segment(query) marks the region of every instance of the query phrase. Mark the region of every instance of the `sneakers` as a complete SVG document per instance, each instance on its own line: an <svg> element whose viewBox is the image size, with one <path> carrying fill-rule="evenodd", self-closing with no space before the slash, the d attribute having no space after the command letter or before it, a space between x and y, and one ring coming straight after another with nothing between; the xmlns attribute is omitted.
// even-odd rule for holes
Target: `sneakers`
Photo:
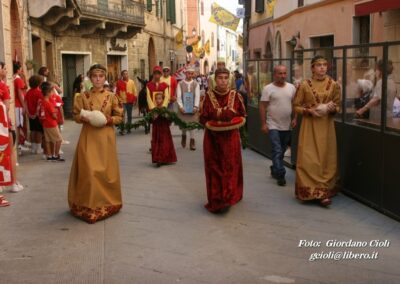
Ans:
<svg viewBox="0 0 400 284"><path fill-rule="evenodd" d="M47 156L46 159L47 162L51 162L54 161L54 157L50 156Z"/></svg>
<svg viewBox="0 0 400 284"><path fill-rule="evenodd" d="M15 193L19 192L23 190L23 186L20 186L16 183L15 182L12 186L11 190L10 191L10 192Z"/></svg>
<svg viewBox="0 0 400 284"><path fill-rule="evenodd" d="M54 158L53 156L53 160L57 162L65 162L65 159L63 157L59 156L55 156Z"/></svg>
<svg viewBox="0 0 400 284"><path fill-rule="evenodd" d="M286 181L285 178L280 178L277 180L277 184L280 186L285 186L286 185Z"/></svg>
<svg viewBox="0 0 400 284"><path fill-rule="evenodd" d="M65 159L63 157L59 155L60 156L52 156L46 157L46 161L51 162L65 162Z"/></svg>

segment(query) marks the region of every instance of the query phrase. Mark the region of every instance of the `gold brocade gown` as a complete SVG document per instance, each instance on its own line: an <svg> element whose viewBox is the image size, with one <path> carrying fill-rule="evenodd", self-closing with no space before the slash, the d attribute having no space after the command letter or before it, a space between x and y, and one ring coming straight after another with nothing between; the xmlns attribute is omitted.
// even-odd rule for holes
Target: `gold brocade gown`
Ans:
<svg viewBox="0 0 400 284"><path fill-rule="evenodd" d="M331 197L336 194L338 177L337 172L337 146L334 119L334 114L327 114L321 117L315 117L305 114L302 118L299 135L297 155L295 193L297 198L301 200L325 199ZM333 101L336 105L336 112L340 111L340 86L328 76L323 80L309 79L302 82L297 92L293 103L294 109L298 114L303 114L304 109L313 107Z"/></svg>
<svg viewBox="0 0 400 284"><path fill-rule="evenodd" d="M112 93L105 91L98 92L93 91L82 94L77 94L75 98L73 113L76 122L81 124L80 115L81 109L90 110L100 110L107 118L111 117L113 125L109 125L99 128L92 126L88 123L83 123L71 170L68 189L68 201L71 212L73 215L90 223L94 223L99 220L104 219L118 212L122 206L120 175L116 147L116 140L114 126L121 123L123 119L123 110L116 96Z"/></svg>

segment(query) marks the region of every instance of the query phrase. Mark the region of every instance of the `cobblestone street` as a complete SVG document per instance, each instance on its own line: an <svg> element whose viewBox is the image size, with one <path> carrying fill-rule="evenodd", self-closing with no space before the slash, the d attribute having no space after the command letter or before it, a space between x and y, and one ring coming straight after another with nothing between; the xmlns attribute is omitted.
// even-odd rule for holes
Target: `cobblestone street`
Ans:
<svg viewBox="0 0 400 284"><path fill-rule="evenodd" d="M128 135L117 137L122 183L124 206L121 212L112 218L90 225L71 216L68 211L67 200L68 178L74 150L80 129L74 122L67 122L63 137L72 143L63 146L67 163L50 163L40 160L40 156L25 155L20 159L19 178L26 189L18 194L4 193L13 205L0 209L0 283L400 283L400 224L393 220L343 195L336 197L332 206L328 210L312 204L301 204L293 198L294 171L288 170L288 183L286 187L278 187L267 173L270 163L268 159L248 149L243 151L245 184L243 201L223 215L212 215L203 208L206 198L201 142L202 132L197 132L197 151L193 152L180 146L180 131L173 127L174 141L178 157L177 165L164 166L158 169L151 165L148 151L150 138L141 128ZM378 252L378 260L309 260L311 253L330 252ZM327 240L350 241L369 241L377 239L390 241L390 247L376 248L368 246L364 248L326 247ZM323 242L321 246L312 248L298 247L300 240Z"/></svg>

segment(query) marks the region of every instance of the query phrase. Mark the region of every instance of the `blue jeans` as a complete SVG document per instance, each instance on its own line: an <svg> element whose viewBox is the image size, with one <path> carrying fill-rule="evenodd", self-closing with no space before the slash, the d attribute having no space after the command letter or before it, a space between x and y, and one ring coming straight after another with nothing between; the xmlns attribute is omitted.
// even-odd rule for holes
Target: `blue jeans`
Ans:
<svg viewBox="0 0 400 284"><path fill-rule="evenodd" d="M132 123L132 116L133 104L129 103L125 103L123 104L124 110L124 112L127 116L127 123L130 124Z"/></svg>
<svg viewBox="0 0 400 284"><path fill-rule="evenodd" d="M291 131L281 131L273 129L269 130L268 134L271 145L271 149L272 163L271 172L272 176L278 179L285 177L286 171L283 162L284 154L286 150L290 140L291 135Z"/></svg>

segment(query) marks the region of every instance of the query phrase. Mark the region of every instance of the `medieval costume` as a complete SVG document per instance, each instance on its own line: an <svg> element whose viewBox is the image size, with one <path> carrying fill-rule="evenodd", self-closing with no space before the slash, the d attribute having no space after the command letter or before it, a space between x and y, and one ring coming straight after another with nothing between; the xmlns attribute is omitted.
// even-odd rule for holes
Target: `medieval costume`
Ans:
<svg viewBox="0 0 400 284"><path fill-rule="evenodd" d="M234 205L242 199L243 189L243 175L241 151L240 136L238 127L232 127L231 122L238 118L244 120L245 112L245 108L241 95L235 91L228 88L226 91L221 92L216 89L211 89L207 92L200 105L200 123L206 126L205 130L203 146L208 203L205 206L210 212L215 213ZM229 73L228 69L216 70L216 77L220 73Z"/></svg>
<svg viewBox="0 0 400 284"><path fill-rule="evenodd" d="M170 97L169 99L169 103L173 103L176 99L176 92L178 83L175 77L168 74L168 76L161 76L160 81L166 83L169 87L169 93ZM169 72L171 68L167 67L163 67L163 71L165 72Z"/></svg>
<svg viewBox="0 0 400 284"><path fill-rule="evenodd" d="M298 143L295 192L297 198L301 200L323 200L328 199L337 193L337 152L336 137L334 121L334 114L339 111L340 101L340 85L328 76L321 80L313 79L304 80L299 87L294 100L294 110L299 114L303 114ZM335 103L336 107L336 112L326 112L320 117L311 116L310 108L323 108L329 102Z"/></svg>
<svg viewBox="0 0 400 284"><path fill-rule="evenodd" d="M180 110L177 113L180 119L186 122L198 122L198 112L200 100L200 88L198 82L192 79L190 80L186 79L179 82L177 92L177 102ZM188 130L190 137L190 150L195 150L194 129ZM181 144L184 149L186 146L186 140L187 136L186 134L187 130L182 128L182 137ZM186 69L190 72L194 72L194 69Z"/></svg>
<svg viewBox="0 0 400 284"><path fill-rule="evenodd" d="M127 119L127 123L129 126L132 122L132 115L133 107L137 100L137 93L135 83L133 80L128 78L128 80L126 81L122 79L118 80L116 86L116 93L123 105L124 111L126 115ZM122 135L125 128L124 122L122 122L120 126L121 128L121 133ZM128 127L127 129L129 133L130 132L130 128Z"/></svg>
<svg viewBox="0 0 400 284"><path fill-rule="evenodd" d="M118 99L115 94L105 91L96 91L92 87L92 91L76 95L73 113L75 121L82 124L81 115L81 110L100 111L107 119L107 124L102 127L95 127L88 123L83 124L76 150L71 170L68 191L68 198L69 206L73 215L90 223L106 218L118 212L122 208L121 188L119 168L117 157L115 132L113 126L122 123L123 111Z"/></svg>
<svg viewBox="0 0 400 284"><path fill-rule="evenodd" d="M170 129L170 123L165 117L159 116L153 119L152 126L152 137L151 144L152 162L159 166L163 164L175 163L177 159ZM147 85L147 102L150 110L154 109L155 107L164 108L168 107L169 97L169 88L167 84L163 82L150 81ZM161 105L157 105L156 100L156 96L161 94L163 99ZM156 66L154 72L159 72L162 70L160 66Z"/></svg>

